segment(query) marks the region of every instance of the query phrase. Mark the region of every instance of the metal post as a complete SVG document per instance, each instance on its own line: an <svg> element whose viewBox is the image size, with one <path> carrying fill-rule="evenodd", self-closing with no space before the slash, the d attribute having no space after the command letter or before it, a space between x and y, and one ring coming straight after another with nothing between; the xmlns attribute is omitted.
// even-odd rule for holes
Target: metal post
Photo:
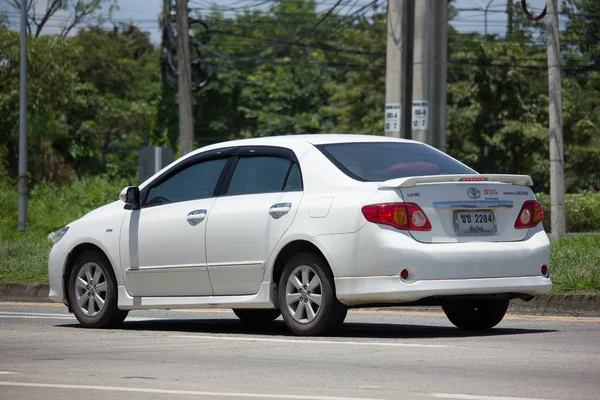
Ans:
<svg viewBox="0 0 600 400"><path fill-rule="evenodd" d="M388 0L388 22L386 76L386 92L385 135L394 137L411 138L410 119L412 92L412 56L414 0Z"/></svg>
<svg viewBox="0 0 600 400"><path fill-rule="evenodd" d="M549 129L550 151L550 184L551 206L551 232L552 238L557 239L564 236L566 230L565 213L564 164L563 141L562 98L560 63L558 8L558 0L547 0L547 44L549 87Z"/></svg>
<svg viewBox="0 0 600 400"><path fill-rule="evenodd" d="M189 31L189 25L187 0L177 0L176 4L178 36L178 48L177 52L178 68L179 114L180 144L180 157L194 150L194 136L193 119L192 96L190 54Z"/></svg>
<svg viewBox="0 0 600 400"><path fill-rule="evenodd" d="M18 191L19 195L18 208L18 230L23 232L26 228L27 220L27 138L27 39L27 0L21 0L20 55L20 115L19 138L19 161L18 172L19 176Z"/></svg>

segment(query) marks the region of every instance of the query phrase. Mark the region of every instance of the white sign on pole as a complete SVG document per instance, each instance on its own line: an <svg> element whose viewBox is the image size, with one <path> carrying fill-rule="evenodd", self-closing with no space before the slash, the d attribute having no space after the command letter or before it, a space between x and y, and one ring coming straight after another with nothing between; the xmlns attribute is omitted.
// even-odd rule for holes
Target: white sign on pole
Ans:
<svg viewBox="0 0 600 400"><path fill-rule="evenodd" d="M412 110L412 125L413 129L424 130L428 130L429 108L429 102L426 100L420 100L416 101L413 101Z"/></svg>
<svg viewBox="0 0 600 400"><path fill-rule="evenodd" d="M385 132L401 132L401 109L399 103L387 103L385 107Z"/></svg>

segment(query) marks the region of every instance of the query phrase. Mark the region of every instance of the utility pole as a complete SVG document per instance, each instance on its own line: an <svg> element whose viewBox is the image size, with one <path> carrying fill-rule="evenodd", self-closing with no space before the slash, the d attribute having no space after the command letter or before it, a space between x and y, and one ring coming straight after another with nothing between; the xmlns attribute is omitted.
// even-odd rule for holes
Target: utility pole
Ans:
<svg viewBox="0 0 600 400"><path fill-rule="evenodd" d="M446 151L446 127L447 105L447 86L448 48L448 1L436 1L434 12L435 12L435 23L433 51L433 61L432 92L430 96L431 105L430 106L432 145L442 151Z"/></svg>
<svg viewBox="0 0 600 400"><path fill-rule="evenodd" d="M481 8L484 12L484 33L486 37L488 34L488 11L490 7L495 0L489 0L489 1L486 6L478 0L474 0Z"/></svg>
<svg viewBox="0 0 600 400"><path fill-rule="evenodd" d="M547 0L547 44L549 88L549 127L550 149L550 184L551 206L551 233L553 240L564 236L566 230L565 213L564 164L563 141L562 98L560 63L559 29L558 16L558 0Z"/></svg>
<svg viewBox="0 0 600 400"><path fill-rule="evenodd" d="M414 0L388 0L387 21L386 97L385 120L385 136L411 138L412 82L412 68L414 28L413 22L414 14Z"/></svg>
<svg viewBox="0 0 600 400"><path fill-rule="evenodd" d="M191 71L190 58L189 27L188 6L188 0L176 0L177 26L178 38L177 61L178 66L179 116L180 142L180 157L194 150L194 137L193 118Z"/></svg>
<svg viewBox="0 0 600 400"><path fill-rule="evenodd" d="M507 34L511 34L513 30L514 9L514 0L508 0L507 5L507 12L508 16L507 23Z"/></svg>
<svg viewBox="0 0 600 400"><path fill-rule="evenodd" d="M431 79L433 75L433 41L435 26L434 13L434 9L438 0L415 0L415 26L413 72L412 121L412 138L423 143L432 144L432 138L430 135L430 93Z"/></svg>
<svg viewBox="0 0 600 400"><path fill-rule="evenodd" d="M19 176L18 189L19 196L18 207L18 230L23 232L26 228L27 218L27 194L28 190L27 173L27 81L27 70L28 66L27 53L27 0L21 0L20 43L20 114L19 137L19 161L18 172Z"/></svg>
<svg viewBox="0 0 600 400"><path fill-rule="evenodd" d="M415 11L415 26L414 57L413 68L414 72L412 104L412 136L414 140L429 144L443 151L446 145L446 123L447 93L446 89L447 81L447 29L448 7L447 1L433 0L416 0Z"/></svg>

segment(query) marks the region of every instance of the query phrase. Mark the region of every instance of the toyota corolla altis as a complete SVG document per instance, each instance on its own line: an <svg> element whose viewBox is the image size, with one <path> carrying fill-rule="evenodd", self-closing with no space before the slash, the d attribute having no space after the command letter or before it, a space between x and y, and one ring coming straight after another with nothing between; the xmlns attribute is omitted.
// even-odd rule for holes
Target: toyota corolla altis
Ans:
<svg viewBox="0 0 600 400"><path fill-rule="evenodd" d="M299 335L321 335L340 325L351 307L403 305L441 305L449 320L459 328L473 330L492 328L503 319L511 298L530 299L551 289L549 273L550 243L541 223L544 211L531 190L532 180L529 176L479 174L467 166L428 145L412 141L375 136L331 134L272 137L232 141L204 147L177 160L139 186L124 188L119 200L97 209L51 235L55 243L49 257L50 299L65 303L83 326L101 328L121 324L130 310L214 307L231 308L240 319L253 323L269 322L281 315L289 329Z"/></svg>

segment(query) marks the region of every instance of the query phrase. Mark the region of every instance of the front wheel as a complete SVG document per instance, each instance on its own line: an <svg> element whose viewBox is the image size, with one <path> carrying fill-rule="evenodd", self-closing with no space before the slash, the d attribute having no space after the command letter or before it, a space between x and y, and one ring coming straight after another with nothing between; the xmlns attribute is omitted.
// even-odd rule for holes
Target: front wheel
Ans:
<svg viewBox="0 0 600 400"><path fill-rule="evenodd" d="M109 262L103 254L97 251L91 251L83 254L76 260L70 275L68 295L70 304L74 314L82 326L90 328L104 328L117 326L123 322L127 315L128 311L118 309L117 289L116 280Z"/></svg>
<svg viewBox="0 0 600 400"><path fill-rule="evenodd" d="M497 299L481 299L477 300L454 301L443 306L443 310L450 321L459 328L465 330L486 330L495 326L500 323L506 313L509 304L509 300Z"/></svg>
<svg viewBox="0 0 600 400"><path fill-rule="evenodd" d="M312 253L298 253L285 266L278 287L278 299L283 319L290 330L297 335L321 335L329 332L343 323L347 312L347 307L340 303L336 297L335 292L333 276L325 260L321 257Z"/></svg>

